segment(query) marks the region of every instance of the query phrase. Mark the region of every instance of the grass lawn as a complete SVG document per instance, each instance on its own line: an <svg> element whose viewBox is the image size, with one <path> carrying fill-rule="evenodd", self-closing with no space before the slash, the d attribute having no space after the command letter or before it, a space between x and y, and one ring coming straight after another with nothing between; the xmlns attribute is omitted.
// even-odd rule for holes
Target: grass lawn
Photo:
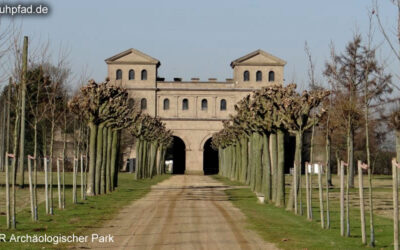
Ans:
<svg viewBox="0 0 400 250"><path fill-rule="evenodd" d="M0 233L5 233L8 239L11 234L20 235L32 234L42 235L46 234L51 236L76 234L81 235L87 235L93 232L107 220L112 218L121 208L129 203L142 197L149 192L152 185L169 178L169 175L157 176L152 179L138 180L134 180L134 175L126 173L120 173L119 178L119 186L113 193L94 197L90 197L85 201L80 201L80 190L78 186L78 204L72 204L72 189L68 185L66 189L66 210L58 210L57 193L57 186L54 184L54 215L50 216L45 214L45 205L43 201L39 206L39 221L34 224L31 220L30 210L29 205L17 213L17 231L7 230L5 226L5 215L0 216ZM0 249L20 249L67 248L66 244L56 245L48 243L6 243L0 242ZM17 190L17 196L27 191L27 187L25 190ZM66 177L66 183L70 183L70 173ZM44 192L42 188L37 192Z"/></svg>
<svg viewBox="0 0 400 250"><path fill-rule="evenodd" d="M338 189L331 189L332 197L330 200L330 205L331 229L322 229L320 223L320 218L318 194L316 189L314 189L313 196L313 213L314 221L308 221L305 216L298 216L282 208L278 208L273 205L257 203L257 199L254 193L247 187L229 189L225 191L231 201L237 207L246 215L249 228L258 232L266 241L274 243L280 248L285 249L363 249L367 247L361 244L360 219L360 214L356 202L352 202L352 206L350 212L351 237L340 237L340 217L339 202L337 196ZM374 217L376 245L376 249L389 249L393 248L393 223L391 219L379 215ZM214 178L228 185L233 182L225 178L218 176L214 176ZM368 210L366 210L367 229L367 238L369 235L369 223ZM380 187L380 192L384 191L385 194L392 189ZM303 190L303 209L305 214L305 190ZM286 192L288 193L290 187L287 180ZM352 190L354 197L359 190ZM365 197L367 194L367 190L365 190ZM386 182L382 184L388 186Z"/></svg>

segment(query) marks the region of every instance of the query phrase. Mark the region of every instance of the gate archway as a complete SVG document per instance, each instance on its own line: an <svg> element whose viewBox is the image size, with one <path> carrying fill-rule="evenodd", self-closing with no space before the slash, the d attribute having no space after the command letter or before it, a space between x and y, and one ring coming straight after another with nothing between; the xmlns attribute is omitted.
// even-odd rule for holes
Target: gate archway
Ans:
<svg viewBox="0 0 400 250"><path fill-rule="evenodd" d="M173 161L172 172L174 174L184 174L186 169L186 147L184 141L180 138L176 136L173 136L173 141L171 145L167 150L167 153L166 160L171 160Z"/></svg>
<svg viewBox="0 0 400 250"><path fill-rule="evenodd" d="M219 168L218 151L214 150L211 146L212 138L209 138L205 143L203 149L203 170L205 175L207 175L218 174L219 170Z"/></svg>

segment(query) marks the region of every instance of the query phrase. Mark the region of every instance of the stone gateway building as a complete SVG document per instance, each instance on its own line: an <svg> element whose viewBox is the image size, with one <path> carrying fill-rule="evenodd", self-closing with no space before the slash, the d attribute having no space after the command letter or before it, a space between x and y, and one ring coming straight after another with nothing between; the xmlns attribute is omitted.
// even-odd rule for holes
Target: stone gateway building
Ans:
<svg viewBox="0 0 400 250"><path fill-rule="evenodd" d="M161 65L160 61L135 49L129 49L105 60L108 66L108 75L111 84L121 86L127 89L132 100L139 105L142 110L150 115L160 117L168 129L173 130L174 140L173 147L168 150L174 161L173 173L214 173L218 171L218 154L211 147L211 140L212 134L222 129L222 121L234 113L234 105L244 97L256 89L272 85L283 85L284 77L284 67L286 62L262 50L258 50L232 61L230 65L233 70L233 78L229 78L219 82L216 78L209 78L206 82L194 77L189 81L184 81L180 78L174 78L172 82L158 76L158 69ZM124 158L135 158L135 148L133 144L130 151Z"/></svg>

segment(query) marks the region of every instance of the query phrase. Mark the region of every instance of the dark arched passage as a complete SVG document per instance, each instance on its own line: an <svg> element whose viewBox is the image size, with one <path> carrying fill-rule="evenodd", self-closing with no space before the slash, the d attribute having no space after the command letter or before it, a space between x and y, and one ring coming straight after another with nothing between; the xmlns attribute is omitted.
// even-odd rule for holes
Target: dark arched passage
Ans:
<svg viewBox="0 0 400 250"><path fill-rule="evenodd" d="M176 136L173 136L173 142L169 148L167 149L167 153L166 160L172 160L173 162L173 166L172 173L175 174L183 174L185 173L186 153L186 148L184 143L183 140Z"/></svg>
<svg viewBox="0 0 400 250"><path fill-rule="evenodd" d="M214 150L211 146L212 137L208 139L204 145L203 152L203 170L205 175L218 174L219 170L218 162L218 151Z"/></svg>

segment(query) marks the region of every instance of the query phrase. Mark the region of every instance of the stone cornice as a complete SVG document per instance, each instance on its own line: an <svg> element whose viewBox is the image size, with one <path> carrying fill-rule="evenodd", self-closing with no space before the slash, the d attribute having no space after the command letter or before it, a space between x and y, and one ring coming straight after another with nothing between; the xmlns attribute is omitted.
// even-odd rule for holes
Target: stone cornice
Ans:
<svg viewBox="0 0 400 250"><path fill-rule="evenodd" d="M165 118L157 116L162 120L171 121L222 121L229 120L229 118L224 119L220 118L187 118L179 117Z"/></svg>
<svg viewBox="0 0 400 250"><path fill-rule="evenodd" d="M250 92L258 90L261 90L257 88L252 89L254 88L136 88L128 87L127 90L131 90L150 91L208 91L213 91L224 92L228 91L235 92Z"/></svg>

